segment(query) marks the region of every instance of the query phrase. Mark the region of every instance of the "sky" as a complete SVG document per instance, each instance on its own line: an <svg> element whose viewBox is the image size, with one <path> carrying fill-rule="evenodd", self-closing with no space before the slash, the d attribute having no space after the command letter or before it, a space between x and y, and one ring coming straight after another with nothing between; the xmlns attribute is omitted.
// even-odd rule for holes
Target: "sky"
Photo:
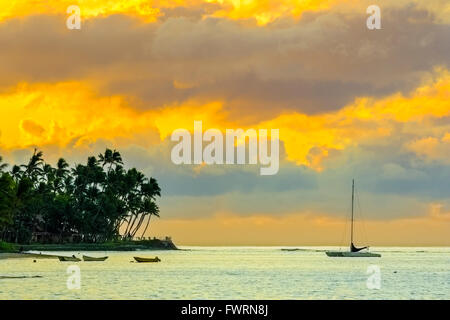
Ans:
<svg viewBox="0 0 450 320"><path fill-rule="evenodd" d="M45 159L54 165L60 156L72 163L84 163L88 155L97 155L107 147L120 150L127 167L135 167L158 180L163 196L158 201L162 216L151 223L147 236L170 236L181 245L347 245L352 181L354 177L358 188L356 244L414 246L450 245L450 2L446 0L240 0L68 0L0 0L0 155L11 164L24 162L36 147L43 150ZM204 129L280 129L280 167L277 175L261 176L255 165L175 165L171 160L171 133L180 127L192 131L195 120L202 121ZM366 25L368 6L374 4L381 8L381 30L369 30ZM78 5L81 12L81 29L69 30L66 25L69 5Z"/></svg>

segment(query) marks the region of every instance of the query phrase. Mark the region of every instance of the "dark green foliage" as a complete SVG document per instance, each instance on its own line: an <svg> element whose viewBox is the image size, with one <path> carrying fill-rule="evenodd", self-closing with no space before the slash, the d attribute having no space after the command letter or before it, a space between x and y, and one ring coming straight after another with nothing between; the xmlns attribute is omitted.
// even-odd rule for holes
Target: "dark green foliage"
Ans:
<svg viewBox="0 0 450 320"><path fill-rule="evenodd" d="M115 150L106 149L105 153L95 157L89 157L85 165L78 164L72 170L64 159L59 159L55 168L44 162L42 152L35 151L27 164L13 166L10 172L6 172L6 165L0 163L0 240L18 243L29 243L33 241L58 243L67 242L98 242L112 241L124 238L133 239L139 230L145 234L152 215L159 216L159 209L155 202L161 191L156 180L145 176L134 168L125 171L120 153Z"/></svg>

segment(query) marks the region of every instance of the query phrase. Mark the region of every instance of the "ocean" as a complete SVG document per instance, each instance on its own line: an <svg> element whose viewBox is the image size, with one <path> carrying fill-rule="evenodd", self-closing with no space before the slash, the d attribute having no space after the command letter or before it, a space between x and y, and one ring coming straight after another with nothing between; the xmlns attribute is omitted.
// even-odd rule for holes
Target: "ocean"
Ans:
<svg viewBox="0 0 450 320"><path fill-rule="evenodd" d="M41 276L41 278L9 279L0 279L0 299L214 299L399 299L450 299L450 248L413 248L377 247L370 250L382 254L382 258L330 258L325 255L324 250L338 248L326 247L294 247L302 249L297 251L280 250L287 247L181 247L181 251L88 252L80 252L92 256L110 256L105 262L62 262L52 259L8 259L0 260L0 276ZM162 261L158 263L133 263L133 256L158 256ZM73 255L79 252L51 252L51 254Z"/></svg>

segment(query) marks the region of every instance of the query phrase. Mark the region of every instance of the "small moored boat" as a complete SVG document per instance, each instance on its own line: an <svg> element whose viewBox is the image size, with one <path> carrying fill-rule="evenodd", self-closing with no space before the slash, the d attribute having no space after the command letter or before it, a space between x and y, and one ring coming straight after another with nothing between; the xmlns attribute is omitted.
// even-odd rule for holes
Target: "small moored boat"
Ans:
<svg viewBox="0 0 450 320"><path fill-rule="evenodd" d="M62 256L58 256L58 259L63 262L78 262L82 260L73 255L72 257Z"/></svg>
<svg viewBox="0 0 450 320"><path fill-rule="evenodd" d="M83 255L83 257L82 255L84 261L105 261L108 257L109 256L99 257L92 257Z"/></svg>
<svg viewBox="0 0 450 320"><path fill-rule="evenodd" d="M153 258L151 258L135 257L134 258L135 260L140 263L149 262L158 262L162 261L157 257Z"/></svg>

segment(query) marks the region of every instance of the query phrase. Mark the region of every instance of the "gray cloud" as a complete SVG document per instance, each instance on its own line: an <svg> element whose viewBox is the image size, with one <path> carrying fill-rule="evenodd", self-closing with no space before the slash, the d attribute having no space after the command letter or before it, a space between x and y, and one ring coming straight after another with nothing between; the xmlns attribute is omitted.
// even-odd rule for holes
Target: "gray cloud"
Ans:
<svg viewBox="0 0 450 320"><path fill-rule="evenodd" d="M79 32L65 29L64 16L34 16L22 20L14 19L0 24L0 46L8 49L0 51L0 85L9 86L21 81L55 81L71 79L85 79L100 80L103 92L107 94L119 93L133 96L141 100L140 108L152 108L171 103L181 103L189 99L204 100L221 99L232 116L268 117L287 109L311 113L338 109L360 95L380 96L399 91L407 92L419 82L423 74L437 65L448 66L450 61L450 25L434 23L434 17L426 11L411 6L399 9L387 8L383 10L383 30L369 31L365 26L365 15L345 14L329 12L305 13L299 22L285 18L265 27L258 27L225 19L214 18L200 19L201 13L183 8L170 9L160 22L146 24L127 16L117 15L87 21Z"/></svg>
<svg viewBox="0 0 450 320"><path fill-rule="evenodd" d="M328 12L304 14L301 20L281 19L263 28L219 18L199 19L205 13L200 9L175 8L166 10L166 16L159 23L144 24L132 18L120 15L94 19L83 24L81 31L67 31L64 16L37 16L0 23L0 89L25 81L100 80L102 94L124 94L140 100L138 108L151 108L192 99L203 101L222 99L231 117L262 119L288 109L311 113L338 109L359 95L382 96L398 91L407 92L419 82L423 73L438 65L450 66L450 25L436 23L428 12L410 6L400 9L386 8L383 12L383 30L370 31L365 28L365 15L343 14ZM318 212L342 216L348 213L351 178L356 178L366 217L384 219L425 214L431 201L448 204L450 169L441 163L424 161L403 148L405 141L410 141L416 136L399 126L385 143L377 145L361 145L338 153L323 166L327 169L320 173L283 161L278 176L259 177L258 167L212 167L195 172L194 167L177 167L170 162L170 146L166 141L149 149L131 145L120 150L129 166L134 166L157 178L163 189L162 214L169 217L192 217L230 211L242 214L263 213ZM88 155L96 155L107 147L114 147L110 141L100 140L88 146L61 149L55 146L42 146L53 163L61 154L72 163L83 163ZM5 157L13 162L23 162L31 150L16 150ZM449 118L436 120L436 126L448 126Z"/></svg>
<svg viewBox="0 0 450 320"><path fill-rule="evenodd" d="M448 198L450 191L450 168L443 164L418 160L416 156L401 147L405 140L405 136L393 136L389 143L378 145L362 145L348 149L337 154L324 165L326 169L320 172L282 160L279 173L273 176L259 176L259 166L215 166L205 167L200 170L194 166L176 166L170 160L171 143L167 140L160 144L149 148L133 145L119 147L110 141L100 140L88 146L69 149L52 146L43 146L44 158L54 165L61 155L72 164L85 162L88 156L100 154L106 147L117 148L121 152L127 167L135 167L158 180L162 190L162 197L159 201L163 217L169 218L189 218L210 216L217 213L230 212L242 215L263 214L280 215L299 212L308 213L319 213L339 217L347 217L350 207L351 179L356 178L358 201L358 214L362 213L365 219L390 219L419 216L427 214L431 203L440 203L446 206L450 206ZM33 151L29 148L8 152L3 149L0 153L8 163L24 163ZM285 159L285 151L281 148L281 159Z"/></svg>

